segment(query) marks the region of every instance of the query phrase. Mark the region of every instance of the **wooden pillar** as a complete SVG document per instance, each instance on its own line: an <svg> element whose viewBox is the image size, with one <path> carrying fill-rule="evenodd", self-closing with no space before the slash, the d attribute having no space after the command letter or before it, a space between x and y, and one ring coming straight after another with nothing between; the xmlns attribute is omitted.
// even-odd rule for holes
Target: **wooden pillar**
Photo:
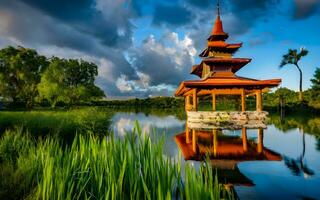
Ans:
<svg viewBox="0 0 320 200"><path fill-rule="evenodd" d="M245 90L243 89L241 89L241 104L242 112L245 112L246 110L246 101Z"/></svg>
<svg viewBox="0 0 320 200"><path fill-rule="evenodd" d="M187 122L186 123L186 131L185 129L186 137L186 144L189 144L191 142L190 139L190 133Z"/></svg>
<svg viewBox="0 0 320 200"><path fill-rule="evenodd" d="M193 111L197 111L198 109L198 104L197 93L197 89L193 89Z"/></svg>
<svg viewBox="0 0 320 200"><path fill-rule="evenodd" d="M215 158L217 155L217 145L218 147L217 138L218 130L217 129L213 129L213 154Z"/></svg>
<svg viewBox="0 0 320 200"><path fill-rule="evenodd" d="M185 111L188 111L187 107L188 105L188 101L187 103L188 99L188 96L185 96Z"/></svg>
<svg viewBox="0 0 320 200"><path fill-rule="evenodd" d="M197 150L197 135L195 130L192 130L192 146L193 152L197 154L198 153Z"/></svg>
<svg viewBox="0 0 320 200"><path fill-rule="evenodd" d="M243 147L243 151L246 152L248 151L247 136L247 128L243 127L242 130L242 139Z"/></svg>
<svg viewBox="0 0 320 200"><path fill-rule="evenodd" d="M263 130L264 129L260 128L258 130L258 138L257 151L259 154L263 152Z"/></svg>
<svg viewBox="0 0 320 200"><path fill-rule="evenodd" d="M216 111L216 95L213 91L212 96L212 110L215 111Z"/></svg>
<svg viewBox="0 0 320 200"><path fill-rule="evenodd" d="M261 90L257 90L256 93L256 111L262 112L261 111L263 110L262 103L262 94Z"/></svg>
<svg viewBox="0 0 320 200"><path fill-rule="evenodd" d="M186 96L185 99L185 110L188 111L190 110L190 96Z"/></svg>

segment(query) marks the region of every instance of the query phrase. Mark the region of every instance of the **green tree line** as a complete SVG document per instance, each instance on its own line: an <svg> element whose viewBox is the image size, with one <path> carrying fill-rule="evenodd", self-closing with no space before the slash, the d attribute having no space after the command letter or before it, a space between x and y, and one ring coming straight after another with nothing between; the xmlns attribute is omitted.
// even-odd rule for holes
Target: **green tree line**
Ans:
<svg viewBox="0 0 320 200"><path fill-rule="evenodd" d="M280 104L295 106L302 103L316 109L320 109L320 68L317 68L312 79L311 80L311 88L302 92L303 91L296 92L285 87L277 89L276 91L264 94L264 104L268 106L273 107L277 106ZM303 102L301 102L301 96L303 96Z"/></svg>
<svg viewBox="0 0 320 200"><path fill-rule="evenodd" d="M69 105L73 105L78 103L91 101L99 99L105 96L103 91L95 85L95 79L98 74L98 68L96 64L82 60L72 59L64 59L56 57L47 58L47 57L38 54L35 50L26 48L20 46L16 47L9 46L0 50L0 100L10 102L14 105L22 104L29 108L33 107L36 103L40 103L47 101L53 108L59 102Z"/></svg>

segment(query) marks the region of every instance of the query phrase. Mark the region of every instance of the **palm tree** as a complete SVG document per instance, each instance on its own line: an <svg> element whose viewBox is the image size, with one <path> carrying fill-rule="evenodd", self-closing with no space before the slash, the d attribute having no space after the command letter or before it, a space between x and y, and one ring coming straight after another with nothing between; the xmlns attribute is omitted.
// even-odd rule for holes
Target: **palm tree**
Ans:
<svg viewBox="0 0 320 200"><path fill-rule="evenodd" d="M300 64L298 64L302 57L306 56L308 54L308 50L304 49L306 48L301 48L299 53L298 50L294 49L289 49L287 54L283 55L283 57L282 61L280 65L280 68L284 67L286 65L290 64L296 66L296 67L299 71L300 75L299 95L299 100L301 101L303 100L302 89L302 71L299 65Z"/></svg>

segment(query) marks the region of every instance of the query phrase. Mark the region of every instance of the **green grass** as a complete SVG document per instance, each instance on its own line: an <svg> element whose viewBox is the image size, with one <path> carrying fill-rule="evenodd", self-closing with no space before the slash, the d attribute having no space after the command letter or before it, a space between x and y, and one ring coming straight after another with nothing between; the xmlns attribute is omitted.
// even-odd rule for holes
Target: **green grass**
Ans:
<svg viewBox="0 0 320 200"><path fill-rule="evenodd" d="M35 140L21 129L5 132L0 141L0 199L119 199L217 199L224 198L229 199L233 197L231 193L224 190L215 178L214 171L206 162L202 164L199 171L187 164L183 173L180 159L167 158L163 154L163 139L158 142L151 142L150 137L142 134L140 129L137 125L135 130L123 139L118 139L111 135L103 138L90 134L76 136L71 146L62 146L56 138L50 137L43 140Z"/></svg>
<svg viewBox="0 0 320 200"><path fill-rule="evenodd" d="M26 112L18 111L0 111L0 134L9 129L14 129L17 127L23 127L24 130L27 130L35 136L42 136L58 134L61 138L65 138L67 140L72 140L76 133L81 133L94 132L97 134L103 135L108 132L110 126L112 114L114 113L109 110L104 110L101 108L90 107L92 108L85 108L69 110L43 111L24 111Z"/></svg>

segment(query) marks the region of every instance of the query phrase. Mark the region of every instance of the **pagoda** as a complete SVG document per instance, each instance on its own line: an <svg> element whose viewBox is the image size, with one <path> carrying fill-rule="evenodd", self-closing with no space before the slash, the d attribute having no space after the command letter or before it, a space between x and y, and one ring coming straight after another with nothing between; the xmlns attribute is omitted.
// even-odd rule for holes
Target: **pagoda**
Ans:
<svg viewBox="0 0 320 200"><path fill-rule="evenodd" d="M262 112L263 108L262 103L262 93L273 87L277 87L281 83L281 79L259 80L237 76L236 73L252 60L248 58L234 58L233 54L237 52L242 47L242 43L230 44L226 42L229 36L228 34L224 32L223 25L220 15L220 6L218 1L217 11L217 15L212 32L209 38L208 37L207 48L199 55L203 61L198 65L194 65L190 73L197 76L201 79L183 81L175 92L175 96L181 96L185 97L185 110L191 112L198 111L198 97L208 96L208 95L212 96L212 110L216 112L216 95L237 95L241 97L241 108L242 112L246 112L246 97L252 95L256 95L256 111Z"/></svg>

